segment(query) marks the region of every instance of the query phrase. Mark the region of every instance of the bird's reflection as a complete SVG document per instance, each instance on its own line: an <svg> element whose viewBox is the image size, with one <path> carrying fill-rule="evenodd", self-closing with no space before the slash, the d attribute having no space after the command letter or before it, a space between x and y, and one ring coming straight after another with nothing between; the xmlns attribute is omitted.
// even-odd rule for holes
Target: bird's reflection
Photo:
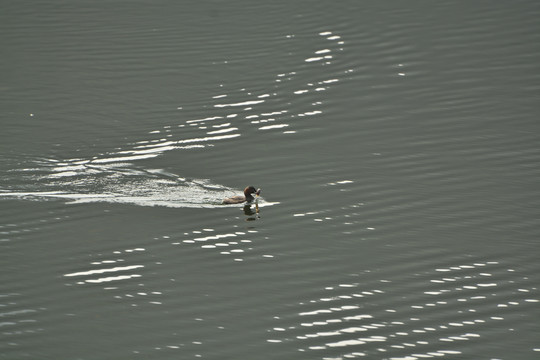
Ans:
<svg viewBox="0 0 540 360"><path fill-rule="evenodd" d="M252 204L248 204L244 205L243 209L244 213L247 216L246 221L254 221L260 218L260 214L259 207L257 202L256 201L253 208Z"/></svg>

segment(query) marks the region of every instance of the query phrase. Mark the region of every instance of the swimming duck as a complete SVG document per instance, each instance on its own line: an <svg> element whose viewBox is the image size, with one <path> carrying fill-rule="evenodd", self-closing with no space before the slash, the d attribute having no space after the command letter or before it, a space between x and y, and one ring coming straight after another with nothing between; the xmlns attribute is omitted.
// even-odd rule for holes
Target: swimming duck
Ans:
<svg viewBox="0 0 540 360"><path fill-rule="evenodd" d="M249 186L244 189L244 196L234 196L223 200L223 204L237 204L245 202L251 203L255 198L253 196L254 193L257 197L258 196L260 195L261 189L256 189L252 186Z"/></svg>

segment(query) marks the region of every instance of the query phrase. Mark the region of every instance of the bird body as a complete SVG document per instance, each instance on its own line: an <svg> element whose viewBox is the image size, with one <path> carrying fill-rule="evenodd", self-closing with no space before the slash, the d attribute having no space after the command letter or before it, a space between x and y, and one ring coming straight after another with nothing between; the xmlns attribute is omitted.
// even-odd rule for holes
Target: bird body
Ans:
<svg viewBox="0 0 540 360"><path fill-rule="evenodd" d="M233 196L225 199L223 200L223 204L237 204L246 202L250 203L251 202L255 199L253 196L254 193L257 197L258 196L260 195L261 189L256 189L252 186L249 186L244 189L244 195Z"/></svg>

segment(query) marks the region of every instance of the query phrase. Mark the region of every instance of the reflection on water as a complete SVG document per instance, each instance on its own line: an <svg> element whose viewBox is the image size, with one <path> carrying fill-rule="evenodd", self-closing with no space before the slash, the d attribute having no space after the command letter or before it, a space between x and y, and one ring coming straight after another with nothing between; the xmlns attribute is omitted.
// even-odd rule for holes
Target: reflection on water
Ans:
<svg viewBox="0 0 540 360"><path fill-rule="evenodd" d="M191 244L198 246L202 249L210 249L222 255L234 256L234 261L243 261L243 257L246 252L253 250L252 245L252 240L248 238L259 232L257 230L237 231L231 232L217 233L212 229L203 229L201 230L194 230L190 233L184 233L184 236L171 243L172 245ZM204 234L209 234L206 236L200 236Z"/></svg>
<svg viewBox="0 0 540 360"><path fill-rule="evenodd" d="M219 101L213 104L216 113L206 117L186 120L178 124L166 125L159 129L149 131L146 138L119 148L115 151L96 155L91 158L56 159L46 158L30 159L30 167L10 169L14 176L27 178L27 185L21 190L20 180L10 185L13 189L5 188L0 189L0 196L37 199L62 198L70 200L74 203L93 202L103 202L126 203L144 206L197 207L215 207L231 189L221 185L214 184L212 180L188 179L157 169L148 169L132 165L134 161L151 159L173 150L182 151L212 147L215 143L226 140L233 141L249 132L251 124L259 130L278 130L285 134L295 134L300 125L296 119L322 114L320 97L302 94L324 92L341 80L337 78L315 81L306 81L298 76L296 71L277 74L271 93L258 94L241 89L233 94L213 95L209 102ZM315 54L327 54L319 57L312 57L304 60L309 63L321 61L326 76L337 71L332 68L333 53L343 51L344 40L339 36L327 31L318 34L326 40L324 49L315 51ZM296 95L307 98L288 100L287 106L298 109L307 106L318 109L295 113L290 109L283 109L282 98ZM294 130L288 130L292 123L297 123ZM304 86L302 90L294 90L294 86ZM261 201L261 206L273 204ZM229 95L235 99L228 101Z"/></svg>
<svg viewBox="0 0 540 360"><path fill-rule="evenodd" d="M260 219L260 213L258 201L256 201L254 205L250 204L246 204L243 209L244 213L247 216L246 221L253 221L259 219Z"/></svg>
<svg viewBox="0 0 540 360"><path fill-rule="evenodd" d="M531 296L531 291L537 293L539 289L525 277L521 277L511 269L506 269L498 261L486 261L440 268L418 274L406 274L400 279L382 279L365 284L363 280L363 274L352 275L348 281L329 285L319 291L320 297L308 299L295 305L298 310L296 314L284 313L275 317L276 323L269 333L268 343L289 343L298 347L298 351L313 353L309 358L343 358L378 357L397 359L439 358L462 353L460 342L477 342L489 334L494 327L502 328L501 322L511 324L515 316L523 311L530 311L540 300L536 296Z"/></svg>
<svg viewBox="0 0 540 360"><path fill-rule="evenodd" d="M433 3L429 5L301 3L284 6L271 3L183 4L94 7L71 3L60 6L56 2L6 7L0 15L4 67L0 164L0 337L0 358L100 359L105 358L315 359L532 358L537 354L538 262L538 152L537 100L530 95L539 89L534 44L538 43L538 5L528 1L503 5ZM266 196L251 204L221 205L222 199L237 194L248 182L262 185Z"/></svg>

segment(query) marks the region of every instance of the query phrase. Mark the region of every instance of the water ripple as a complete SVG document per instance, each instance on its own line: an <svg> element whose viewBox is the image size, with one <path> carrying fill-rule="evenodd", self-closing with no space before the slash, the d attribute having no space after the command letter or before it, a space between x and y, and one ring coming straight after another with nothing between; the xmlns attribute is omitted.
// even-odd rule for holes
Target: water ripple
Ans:
<svg viewBox="0 0 540 360"><path fill-rule="evenodd" d="M204 116L171 123L156 129L147 130L147 136L112 151L100 153L87 159L83 157L68 159L38 158L30 160L31 166L14 168L9 171L19 177L19 181L13 183L7 188L0 189L0 197L41 200L48 199L67 199L74 203L99 202L125 203L146 206L196 207L214 207L220 203L226 192L233 192L230 188L201 179L191 180L155 169L145 169L132 163L152 159L171 151L187 151L205 148L224 141L236 141L243 136L261 136L265 133L295 134L304 126L299 119L323 115L321 96L317 94L327 90L339 83L343 74L332 68L336 54L343 50L344 42L341 37L330 31L319 32L322 47L313 51L324 60L308 66L325 66L324 78L311 80L303 78L294 70L276 75L276 82L271 92L239 89L212 95L208 101L212 104L212 111ZM303 94L297 99L291 99L297 112L292 112L291 103L284 107L281 99L291 94ZM254 134L252 130L260 130L262 135ZM20 181L21 176L27 180ZM178 110L183 111L181 105Z"/></svg>
<svg viewBox="0 0 540 360"><path fill-rule="evenodd" d="M538 289L534 286L527 286L527 281L515 275L509 277L498 261L485 261L455 265L444 268L436 268L414 281L408 280L405 286L400 278L379 280L377 287L368 287L360 281L361 277L355 277L353 282L347 281L325 287L320 296L296 304L297 314L280 314L276 319L288 319L269 330L268 342L276 344L294 343L300 352L313 352L313 358L354 358L381 354L390 359L404 359L425 358L465 353L453 347L452 343L466 341L473 342L484 341L491 329L504 327L503 323L512 317L520 306L529 307L539 300L526 295L532 291L538 295ZM451 276L438 277L441 272ZM447 283L447 288L436 287ZM490 282L482 281L489 276ZM503 303L496 299L505 298ZM391 301L392 308L386 307ZM486 274L487 270L495 274Z"/></svg>

